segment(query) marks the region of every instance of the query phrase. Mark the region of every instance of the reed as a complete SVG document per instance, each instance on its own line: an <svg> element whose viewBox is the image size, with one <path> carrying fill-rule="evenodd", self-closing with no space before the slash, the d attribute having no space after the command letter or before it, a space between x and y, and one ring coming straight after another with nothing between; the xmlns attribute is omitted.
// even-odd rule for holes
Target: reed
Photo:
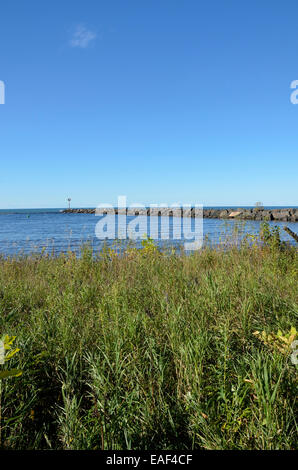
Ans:
<svg viewBox="0 0 298 470"><path fill-rule="evenodd" d="M142 249L129 248L120 256L114 251L107 249L95 254L89 246L82 247L81 257L70 253L53 256L44 253L0 260L0 333L16 337L15 344L20 350L10 361L9 366L23 371L22 375L1 380L1 449L292 449L297 445L297 367L290 359L290 347L278 348L271 338L278 333L283 337L297 326L297 251L290 247L282 249L274 244L243 243L236 248L230 245L224 250L207 248L189 255L159 251L151 242L145 242Z"/></svg>

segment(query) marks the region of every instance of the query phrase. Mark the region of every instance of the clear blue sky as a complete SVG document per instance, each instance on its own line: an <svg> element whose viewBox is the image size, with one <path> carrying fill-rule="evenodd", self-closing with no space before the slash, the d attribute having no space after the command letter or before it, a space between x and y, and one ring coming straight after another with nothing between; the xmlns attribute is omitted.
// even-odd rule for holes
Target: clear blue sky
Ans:
<svg viewBox="0 0 298 470"><path fill-rule="evenodd" d="M71 196L73 206L94 206L101 202L116 203L118 195L127 195L129 203L202 203L206 205L252 205L258 200L267 205L297 205L298 149L298 106L290 103L290 83L298 78L298 0L214 0L102 0L58 1L11 0L1 3L0 20L0 79L6 84L6 104L0 106L0 153L1 159L0 208L63 207L67 196Z"/></svg>

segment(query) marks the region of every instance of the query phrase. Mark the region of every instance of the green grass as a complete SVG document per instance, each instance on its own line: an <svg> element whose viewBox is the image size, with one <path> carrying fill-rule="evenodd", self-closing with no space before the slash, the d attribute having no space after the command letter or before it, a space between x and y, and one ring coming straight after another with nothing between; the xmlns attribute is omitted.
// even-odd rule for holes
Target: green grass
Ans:
<svg viewBox="0 0 298 470"><path fill-rule="evenodd" d="M22 368L21 377L1 380L1 426L0 449L291 449L297 448L297 367L290 361L290 356L263 342L253 334L256 330L276 333L279 329L285 333L297 324L297 250L243 245L240 249L215 250L210 248L189 255L162 254L149 243L141 250L130 249L126 255L120 257L106 251L96 257L89 248L84 248L80 259L71 254L52 257L45 254L0 260L0 333L17 336L15 344L21 351L10 360L9 367Z"/></svg>

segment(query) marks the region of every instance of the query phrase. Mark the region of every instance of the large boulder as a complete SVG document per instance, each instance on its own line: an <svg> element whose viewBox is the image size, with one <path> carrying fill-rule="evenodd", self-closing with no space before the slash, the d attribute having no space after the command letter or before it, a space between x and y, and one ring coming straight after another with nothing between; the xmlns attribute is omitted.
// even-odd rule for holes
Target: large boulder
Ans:
<svg viewBox="0 0 298 470"><path fill-rule="evenodd" d="M240 216L242 213L242 211L238 211L240 210L236 211L233 211L229 213L229 218L233 218L237 217L236 218Z"/></svg>
<svg viewBox="0 0 298 470"><path fill-rule="evenodd" d="M219 216L221 218L228 218L229 214L229 210L225 209L226 210L221 210Z"/></svg>
<svg viewBox="0 0 298 470"><path fill-rule="evenodd" d="M287 221L291 220L291 216L290 211L289 209L273 209L272 212L273 220Z"/></svg>

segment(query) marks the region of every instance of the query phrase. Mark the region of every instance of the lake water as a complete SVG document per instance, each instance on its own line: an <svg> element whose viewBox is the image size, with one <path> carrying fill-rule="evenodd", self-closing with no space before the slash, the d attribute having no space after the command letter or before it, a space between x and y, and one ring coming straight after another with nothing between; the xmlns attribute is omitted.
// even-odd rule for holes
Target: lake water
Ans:
<svg viewBox="0 0 298 470"><path fill-rule="evenodd" d="M0 253L4 255L28 254L34 252L39 252L44 246L47 252L61 253L70 250L79 253L82 243L89 242L97 251L102 248L104 241L97 238L95 233L96 225L101 218L92 214L62 214L60 209L24 209L20 210L0 210ZM204 244L210 243L215 244L221 243L227 236L231 236L237 226L238 237L242 238L248 233L255 234L259 232L260 221L244 221L213 219L203 219L203 228ZM144 228L150 222L154 222L158 235L156 242L160 245L181 245L185 240L182 233L182 238L172 237L186 220L175 217L151 217L141 216L140 221L140 236L145 234ZM298 223L278 222L273 221L269 225L282 227L287 226L297 233L298 229ZM283 230L281 230L282 239L295 245L294 240ZM126 220L129 229L135 218L128 216ZM188 223L192 223L192 230L194 230L195 219L189 219ZM106 240L107 245L112 245L115 240ZM113 216L105 216L106 221ZM167 219L169 223L169 231L167 227ZM118 220L116 215L116 230ZM169 241L164 239L170 237Z"/></svg>

